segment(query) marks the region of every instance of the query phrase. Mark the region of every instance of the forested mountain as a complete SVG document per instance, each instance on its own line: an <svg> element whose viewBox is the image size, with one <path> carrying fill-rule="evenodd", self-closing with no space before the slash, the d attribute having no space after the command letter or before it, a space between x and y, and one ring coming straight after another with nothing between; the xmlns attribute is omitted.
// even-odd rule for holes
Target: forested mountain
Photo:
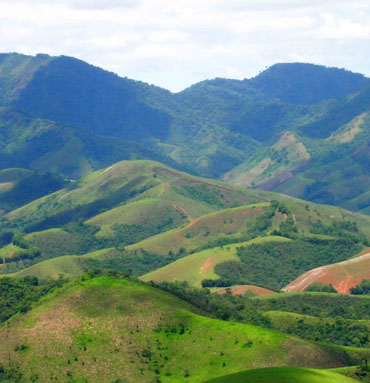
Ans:
<svg viewBox="0 0 370 383"><path fill-rule="evenodd" d="M296 63L275 65L251 79L239 80L216 79L201 82L179 93L174 94L164 89L118 76L73 58L38 55L34 57L12 53L0 55L0 139L0 165L2 169L16 167L54 173L69 179L76 179L123 159L152 159L196 174L220 178L239 185L277 191L316 202L334 204L369 214L369 193L370 91L370 79L342 69Z"/></svg>

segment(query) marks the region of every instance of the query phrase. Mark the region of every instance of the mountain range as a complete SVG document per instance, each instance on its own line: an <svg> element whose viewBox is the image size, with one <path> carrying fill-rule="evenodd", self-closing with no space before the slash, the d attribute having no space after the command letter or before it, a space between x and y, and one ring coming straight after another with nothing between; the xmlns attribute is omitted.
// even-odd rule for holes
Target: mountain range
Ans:
<svg viewBox="0 0 370 383"><path fill-rule="evenodd" d="M149 159L158 161L193 174L222 179L239 186L275 191L315 202L335 205L369 214L370 159L369 142L370 78L341 69L301 63L276 64L251 79L239 80L217 79L204 81L175 94L164 89L118 76L71 57L52 57L42 54L31 56L11 53L0 55L0 132L2 145L0 151L0 169L23 168L43 174L49 172L66 180L76 180L96 170L125 159ZM6 190L17 183L9 180ZM4 211L9 211L9 206L0 205Z"/></svg>

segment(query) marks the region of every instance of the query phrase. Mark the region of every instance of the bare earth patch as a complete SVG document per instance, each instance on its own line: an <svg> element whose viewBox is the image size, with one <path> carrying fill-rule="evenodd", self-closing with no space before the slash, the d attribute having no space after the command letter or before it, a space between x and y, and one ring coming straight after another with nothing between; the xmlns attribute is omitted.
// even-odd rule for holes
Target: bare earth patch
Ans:
<svg viewBox="0 0 370 383"><path fill-rule="evenodd" d="M356 257L346 261L330 265L324 266L308 271L296 279L282 290L286 292L295 292L304 291L311 283L318 282L326 284L332 284L335 289L340 293L345 294L349 293L351 288L356 286L364 279L370 279L370 252L368 249L367 252L363 253Z"/></svg>

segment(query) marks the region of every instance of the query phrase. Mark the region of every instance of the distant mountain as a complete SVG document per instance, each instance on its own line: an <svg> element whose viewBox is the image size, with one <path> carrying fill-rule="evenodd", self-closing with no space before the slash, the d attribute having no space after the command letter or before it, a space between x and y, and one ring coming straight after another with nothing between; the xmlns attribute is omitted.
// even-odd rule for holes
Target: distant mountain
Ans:
<svg viewBox="0 0 370 383"><path fill-rule="evenodd" d="M251 80L247 80L253 87L260 90L269 96L291 104L314 104L327 99L337 99L342 98L369 83L369 79L362 75L338 68L329 68L317 65L301 63L290 63L286 64L276 64L267 69Z"/></svg>
<svg viewBox="0 0 370 383"><path fill-rule="evenodd" d="M362 75L340 69L300 63L274 65L253 78L240 81L220 78L199 83L177 94L137 81L124 78L70 57L51 57L47 55L26 56L13 53L0 55L0 168L18 167L59 174L66 178L75 179L123 159L152 159L195 174L225 179L238 185L278 191L317 202L334 204L369 213L369 195L370 179L368 147L370 140L369 122L370 102L370 80ZM330 172L330 181L324 179Z"/></svg>

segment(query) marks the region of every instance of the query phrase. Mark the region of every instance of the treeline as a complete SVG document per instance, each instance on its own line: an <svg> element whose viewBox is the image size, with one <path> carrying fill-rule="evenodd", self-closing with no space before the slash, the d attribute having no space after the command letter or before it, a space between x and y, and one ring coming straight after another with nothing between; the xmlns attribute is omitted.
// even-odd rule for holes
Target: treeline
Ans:
<svg viewBox="0 0 370 383"><path fill-rule="evenodd" d="M303 317L297 320L288 316L280 318L280 324L274 324L273 327L277 330L303 338L311 341L315 341L346 346L368 348L370 344L369 332L368 325L363 323L351 320L346 320L339 318L335 319L319 318Z"/></svg>
<svg viewBox="0 0 370 383"><path fill-rule="evenodd" d="M262 299L256 298L250 299L250 303L255 310L266 311L281 311L313 316L319 318L337 318L359 320L370 320L370 299L366 298L340 294L312 293L298 293L296 294L278 294L267 299Z"/></svg>
<svg viewBox="0 0 370 383"><path fill-rule="evenodd" d="M97 258L85 258L81 257L78 261L82 268L86 271L96 269L110 269L132 276L140 276L171 263L184 256L185 254L181 251L176 254L171 253L165 257L142 250L127 251L123 248L117 248L110 251L106 254L102 255Z"/></svg>
<svg viewBox="0 0 370 383"><path fill-rule="evenodd" d="M211 293L209 289L201 289L190 287L187 282L163 282L159 283L151 282L148 284L168 292L193 305L212 317L224 320L230 320L245 323L249 323L265 327L270 326L271 322L259 312L249 305L247 299L238 295L221 294Z"/></svg>
<svg viewBox="0 0 370 383"><path fill-rule="evenodd" d="M206 279L202 280L201 284L203 288L218 287L228 287L232 286L232 281L221 278L217 279Z"/></svg>

